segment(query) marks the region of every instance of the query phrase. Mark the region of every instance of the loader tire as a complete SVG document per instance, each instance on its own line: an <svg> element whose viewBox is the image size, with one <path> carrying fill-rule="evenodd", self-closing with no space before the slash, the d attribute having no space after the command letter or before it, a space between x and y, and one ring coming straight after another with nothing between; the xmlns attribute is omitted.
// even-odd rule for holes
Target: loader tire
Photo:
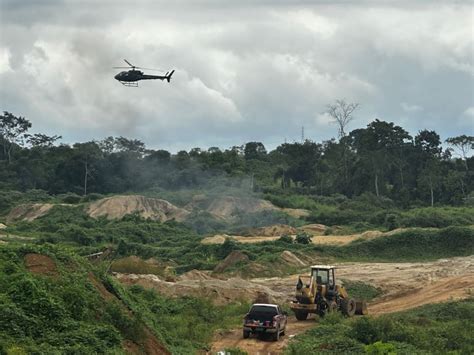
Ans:
<svg viewBox="0 0 474 355"><path fill-rule="evenodd" d="M356 309L356 303L354 299L350 298L348 299L342 299L341 302L341 309L344 315L350 317L354 316Z"/></svg>
<svg viewBox="0 0 474 355"><path fill-rule="evenodd" d="M298 310L296 311L295 312L295 316L297 320L301 321L306 320L308 316L308 312L299 310Z"/></svg>
<svg viewBox="0 0 474 355"><path fill-rule="evenodd" d="M243 338L245 339L249 338L250 334L250 332L249 331L245 331L244 329L243 334Z"/></svg>
<svg viewBox="0 0 474 355"><path fill-rule="evenodd" d="M334 301L330 302L329 301L327 308L327 313L332 313L337 312L338 308L338 306L336 302Z"/></svg>

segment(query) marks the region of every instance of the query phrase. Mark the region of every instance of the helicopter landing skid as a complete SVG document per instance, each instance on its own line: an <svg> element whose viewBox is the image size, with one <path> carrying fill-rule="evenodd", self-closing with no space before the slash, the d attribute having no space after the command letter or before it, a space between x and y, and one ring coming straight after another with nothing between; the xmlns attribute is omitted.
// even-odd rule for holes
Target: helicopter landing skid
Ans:
<svg viewBox="0 0 474 355"><path fill-rule="evenodd" d="M128 87L138 87L138 81L132 82L128 82L120 81L121 84Z"/></svg>

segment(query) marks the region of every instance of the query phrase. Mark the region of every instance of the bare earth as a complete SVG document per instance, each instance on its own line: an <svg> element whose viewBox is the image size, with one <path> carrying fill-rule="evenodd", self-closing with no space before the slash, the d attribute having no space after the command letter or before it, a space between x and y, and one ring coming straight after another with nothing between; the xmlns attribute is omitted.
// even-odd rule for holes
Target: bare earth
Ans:
<svg viewBox="0 0 474 355"><path fill-rule="evenodd" d="M474 256L443 259L432 262L422 263L348 263L336 265L338 278L354 281L361 281L380 288L384 291L384 295L369 304L369 314L376 315L401 311L427 304L467 298L474 289ZM243 339L240 328L223 334L216 334L212 346L211 353L222 350L227 347L238 347L250 354L260 355L267 354L280 354L286 346L291 336L301 333L315 325L314 319L299 323L292 316L288 323L287 334L278 342L264 339L260 340L255 338ZM250 280L254 283L269 287L276 293L285 293L288 299L291 299L296 279L296 275L283 278L264 278Z"/></svg>

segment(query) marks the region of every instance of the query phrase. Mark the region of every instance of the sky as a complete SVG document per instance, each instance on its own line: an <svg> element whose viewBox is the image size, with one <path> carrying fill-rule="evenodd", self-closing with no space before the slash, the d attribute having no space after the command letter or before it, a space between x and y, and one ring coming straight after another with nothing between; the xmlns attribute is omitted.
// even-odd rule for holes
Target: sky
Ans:
<svg viewBox="0 0 474 355"><path fill-rule="evenodd" d="M347 130L364 127L376 118L400 125L414 135L421 129L435 130L443 139L463 134L474 135L474 28L473 5L471 1L334 1L246 0L144 1L0 0L0 110L29 118L33 125L32 132L62 135L65 143L119 136L143 140L148 147L176 152L182 149L218 147L223 149L253 141L263 142L269 150L284 142L300 141L303 125L305 138L320 142L337 136L337 127L326 113L327 105L339 99L361 104ZM123 58L138 66L176 71L170 83L159 81L141 81L138 88L126 88L113 78L120 71L111 67L125 65Z"/></svg>

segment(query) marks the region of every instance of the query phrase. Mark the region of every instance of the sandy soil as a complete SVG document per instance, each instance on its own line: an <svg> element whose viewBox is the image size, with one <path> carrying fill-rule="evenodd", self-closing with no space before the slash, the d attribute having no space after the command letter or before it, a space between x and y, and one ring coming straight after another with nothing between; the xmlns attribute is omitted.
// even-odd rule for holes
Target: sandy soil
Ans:
<svg viewBox="0 0 474 355"><path fill-rule="evenodd" d="M212 346L210 354L214 354L219 351L228 348L237 347L253 355L257 355L280 354L288 344L289 340L294 336L307 330L315 326L315 322L313 316L304 321L298 321L293 317L289 317L286 333L278 342L274 342L270 337L264 337L258 338L253 335L247 339L243 339L242 334L242 329L240 328L229 331L216 334Z"/></svg>
<svg viewBox="0 0 474 355"><path fill-rule="evenodd" d="M115 196L99 200L92 203L87 206L86 211L90 217L97 218L97 217L104 216L109 219L119 219L128 214L137 213L142 217L154 220L165 221L173 219L177 221L183 221L190 212L177 207L167 201L159 199L146 197L138 195L127 195L125 196Z"/></svg>
<svg viewBox="0 0 474 355"><path fill-rule="evenodd" d="M337 265L337 277L353 281L361 281L380 288L384 291L384 295L369 304L369 314L376 315L401 311L417 307L426 304L442 302L469 297L474 289L474 256L443 259L432 262L422 263L346 263ZM228 347L238 347L246 351L250 354L280 354L287 344L289 338L294 334L299 334L315 325L315 321L298 322L291 316L286 335L280 342L272 342L271 340L243 339L240 328L223 334L216 334L211 350L215 352ZM292 299L294 287L297 279L297 274L284 278L260 278L250 280L254 283L271 288L275 294L284 294L288 300Z"/></svg>

